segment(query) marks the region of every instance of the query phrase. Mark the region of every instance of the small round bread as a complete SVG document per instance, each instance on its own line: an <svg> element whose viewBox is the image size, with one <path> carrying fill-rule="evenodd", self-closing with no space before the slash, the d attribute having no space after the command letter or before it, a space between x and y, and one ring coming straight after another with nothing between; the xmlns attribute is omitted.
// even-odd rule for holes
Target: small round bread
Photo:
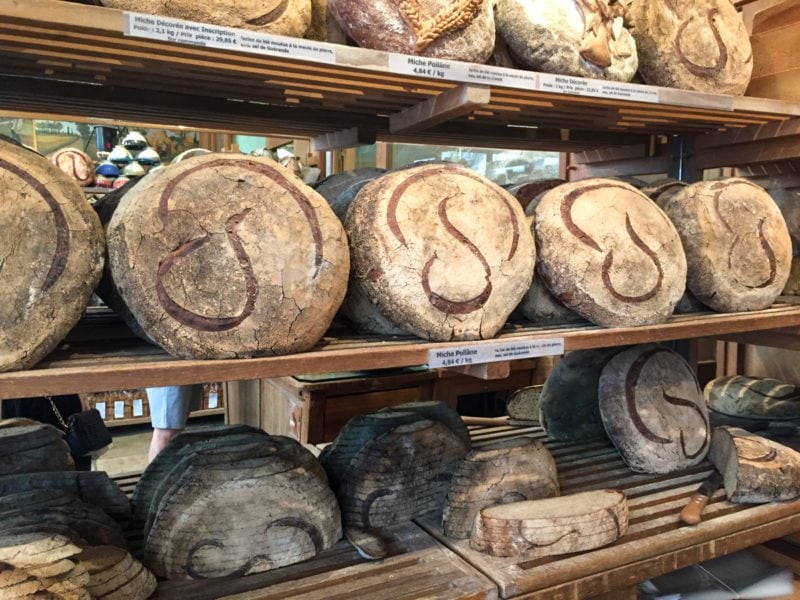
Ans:
<svg viewBox="0 0 800 600"><path fill-rule="evenodd" d="M741 16L729 0L670 0L663 2L636 1L628 3L626 18L636 42L639 55L639 72L647 83L709 93L742 95L748 86L753 68L753 56L749 35Z"/></svg>
<svg viewBox="0 0 800 600"><path fill-rule="evenodd" d="M272 160L241 155L208 154L175 164L145 178L124 196L107 226L109 259L115 287L146 335L177 357L220 358L282 354L306 350L315 344L326 331L345 294L349 262L344 230L324 199Z"/></svg>
<svg viewBox="0 0 800 600"><path fill-rule="evenodd" d="M312 0L215 0L207 0L200 2L193 0L122 0L103 0L103 5L110 8L164 16L223 26L253 30L264 33L297 37L304 37L311 23Z"/></svg>
<svg viewBox="0 0 800 600"><path fill-rule="evenodd" d="M362 47L385 51L478 63L485 63L491 55L494 47L495 31L494 17L491 0L329 0L328 5L330 11L347 35Z"/></svg>
<svg viewBox="0 0 800 600"><path fill-rule="evenodd" d="M535 209L535 227L539 261L537 269L550 291L569 308L596 324L613 327L636 326L663 322L671 315L685 288L686 276L686 262L678 233L664 212L646 196L626 183L604 179L590 179L560 186L546 193Z"/></svg>
<svg viewBox="0 0 800 600"><path fill-rule="evenodd" d="M490 338L501 328L530 285L535 261L535 245L521 208L513 196L471 170L451 164L432 164L389 173L369 183L361 190L349 209L345 225L351 248L352 271L349 294L365 294L393 323L425 339L442 341ZM348 311L347 317L358 321L358 315Z"/></svg>
<svg viewBox="0 0 800 600"><path fill-rule="evenodd" d="M89 186L93 184L95 179L95 166L91 158L84 152L75 148L65 148L55 152L51 158L52 162L73 179L81 186Z"/></svg>
<svg viewBox="0 0 800 600"><path fill-rule="evenodd" d="M766 191L745 179L732 178L727 180L699 182L684 188L666 204L665 210L677 228L684 246L688 267L687 286L702 303L717 311L726 312L757 310L769 307L784 288L791 268L792 248L788 230L780 210Z"/></svg>
<svg viewBox="0 0 800 600"><path fill-rule="evenodd" d="M702 461L708 451L710 431L707 408L693 370L680 355L662 346L651 343L631 348L614 356L603 369L599 384L599 404L602 421L608 435L629 467L635 471L649 473L667 473L690 467Z"/></svg>
<svg viewBox="0 0 800 600"><path fill-rule="evenodd" d="M79 320L101 275L103 266L104 238L100 222L76 182L52 163L38 154L15 144L0 141L0 229L3 233L0 243L0 270L3 284L0 288L0 371L23 369L33 366L57 345Z"/></svg>
<svg viewBox="0 0 800 600"><path fill-rule="evenodd" d="M630 33L623 25L622 18L613 15L605 0L570 0L555 2L551 0L497 0L496 15L498 32L502 35L515 59L524 67L543 72L618 81L630 81L636 73L638 62L636 45Z"/></svg>

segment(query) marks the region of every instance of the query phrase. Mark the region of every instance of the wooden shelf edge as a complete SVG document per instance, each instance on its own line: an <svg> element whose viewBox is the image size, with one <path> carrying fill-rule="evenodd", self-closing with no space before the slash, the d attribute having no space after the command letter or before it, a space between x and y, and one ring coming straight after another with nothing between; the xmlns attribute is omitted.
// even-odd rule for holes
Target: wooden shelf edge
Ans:
<svg viewBox="0 0 800 600"><path fill-rule="evenodd" d="M148 424L152 421L150 416L144 416L140 417L136 417L119 419L104 420L104 424L109 428L135 425ZM213 416L224 415L225 411L224 406L220 408L212 409L205 409L189 412L189 418L195 418Z"/></svg>
<svg viewBox="0 0 800 600"><path fill-rule="evenodd" d="M201 360L181 360L170 357L160 349L138 342L127 350L116 341L112 349L104 352L98 349L102 344L70 345L57 351L32 370L0 373L0 399L68 393L76 393L199 383L210 381L230 381L280 377L289 375L406 367L427 364L429 350L453 347L491 344L501 340L516 342L563 339L565 351L704 337L712 337L800 326L800 306L783 305L752 313L683 315L671 318L667 323L647 327L603 328L590 324L546 328L510 326L494 339L468 342L434 343L412 338L375 338L353 337L326 338L313 350L292 355L243 359Z"/></svg>

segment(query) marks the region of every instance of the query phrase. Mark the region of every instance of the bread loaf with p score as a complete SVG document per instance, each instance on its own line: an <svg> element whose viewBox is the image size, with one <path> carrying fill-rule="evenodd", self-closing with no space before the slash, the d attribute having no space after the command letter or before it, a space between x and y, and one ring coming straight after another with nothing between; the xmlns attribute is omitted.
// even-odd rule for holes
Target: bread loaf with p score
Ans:
<svg viewBox="0 0 800 600"><path fill-rule="evenodd" d="M168 167L145 178L122 198L108 225L108 251L114 285L145 334L173 355L186 358L223 358L283 354L309 349L323 336L344 296L350 262L344 230L324 199L271 159L236 155L205 154Z"/></svg>
<svg viewBox="0 0 800 600"><path fill-rule="evenodd" d="M767 192L752 182L741 178L731 178L726 180L698 182L683 188L667 202L664 208L680 234L688 265L687 286L700 302L717 311L732 312L764 309L771 305L784 288L791 268L792 244L786 223L778 207Z"/></svg>
<svg viewBox="0 0 800 600"><path fill-rule="evenodd" d="M588 320L603 326L620 327L660 323L668 318L682 295L686 284L686 261L678 232L663 211L645 195L626 183L605 179L591 179L562 185L547 192L535 208L535 228L538 257L537 274L541 275L548 289L569 308Z"/></svg>
<svg viewBox="0 0 800 600"><path fill-rule="evenodd" d="M694 372L681 356L665 347L654 344L645 344L628 349L616 355L603 367L599 385L599 398L600 412L606 432L628 466L635 471L649 473L669 473L698 464L707 454L710 434L707 408Z"/></svg>
<svg viewBox="0 0 800 600"><path fill-rule="evenodd" d="M0 240L0 272L3 284L0 290L0 371L17 370L31 367L53 350L80 318L102 274L104 239L101 225L77 183L61 170L39 154L15 144L0 141L0 226L5 233Z"/></svg>
<svg viewBox="0 0 800 600"><path fill-rule="evenodd" d="M530 286L535 260L535 246L523 212L516 200L503 189L468 169L451 164L431 164L388 173L364 186L350 206L345 223L351 250L352 269L348 299L342 309L349 319L360 323L360 314L351 304L351 298L365 297L379 308L380 312L398 326L425 339L445 341L489 338L495 335Z"/></svg>

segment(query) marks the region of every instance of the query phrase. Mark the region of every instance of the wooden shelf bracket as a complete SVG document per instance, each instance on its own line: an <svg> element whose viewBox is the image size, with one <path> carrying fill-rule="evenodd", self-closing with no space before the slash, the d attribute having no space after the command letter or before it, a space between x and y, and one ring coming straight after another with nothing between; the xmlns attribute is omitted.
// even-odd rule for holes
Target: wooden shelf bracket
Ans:
<svg viewBox="0 0 800 600"><path fill-rule="evenodd" d="M324 151L329 151L373 144L376 142L376 131L358 127L355 127L344 130L322 134L311 139L311 148L313 152Z"/></svg>
<svg viewBox="0 0 800 600"><path fill-rule="evenodd" d="M488 86L469 84L461 84L415 105L409 107L391 116L389 120L389 128L391 133L406 133L417 132L471 113L477 108L487 105L491 98L491 90Z"/></svg>

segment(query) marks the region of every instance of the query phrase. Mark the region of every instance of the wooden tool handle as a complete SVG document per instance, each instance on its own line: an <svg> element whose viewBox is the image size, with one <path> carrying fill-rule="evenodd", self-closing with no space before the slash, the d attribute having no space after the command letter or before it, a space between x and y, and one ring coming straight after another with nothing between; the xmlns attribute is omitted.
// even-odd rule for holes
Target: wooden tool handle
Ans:
<svg viewBox="0 0 800 600"><path fill-rule="evenodd" d="M680 516L681 521L690 525L695 525L701 522L701 515L709 499L707 496L700 494L695 494L681 511Z"/></svg>

